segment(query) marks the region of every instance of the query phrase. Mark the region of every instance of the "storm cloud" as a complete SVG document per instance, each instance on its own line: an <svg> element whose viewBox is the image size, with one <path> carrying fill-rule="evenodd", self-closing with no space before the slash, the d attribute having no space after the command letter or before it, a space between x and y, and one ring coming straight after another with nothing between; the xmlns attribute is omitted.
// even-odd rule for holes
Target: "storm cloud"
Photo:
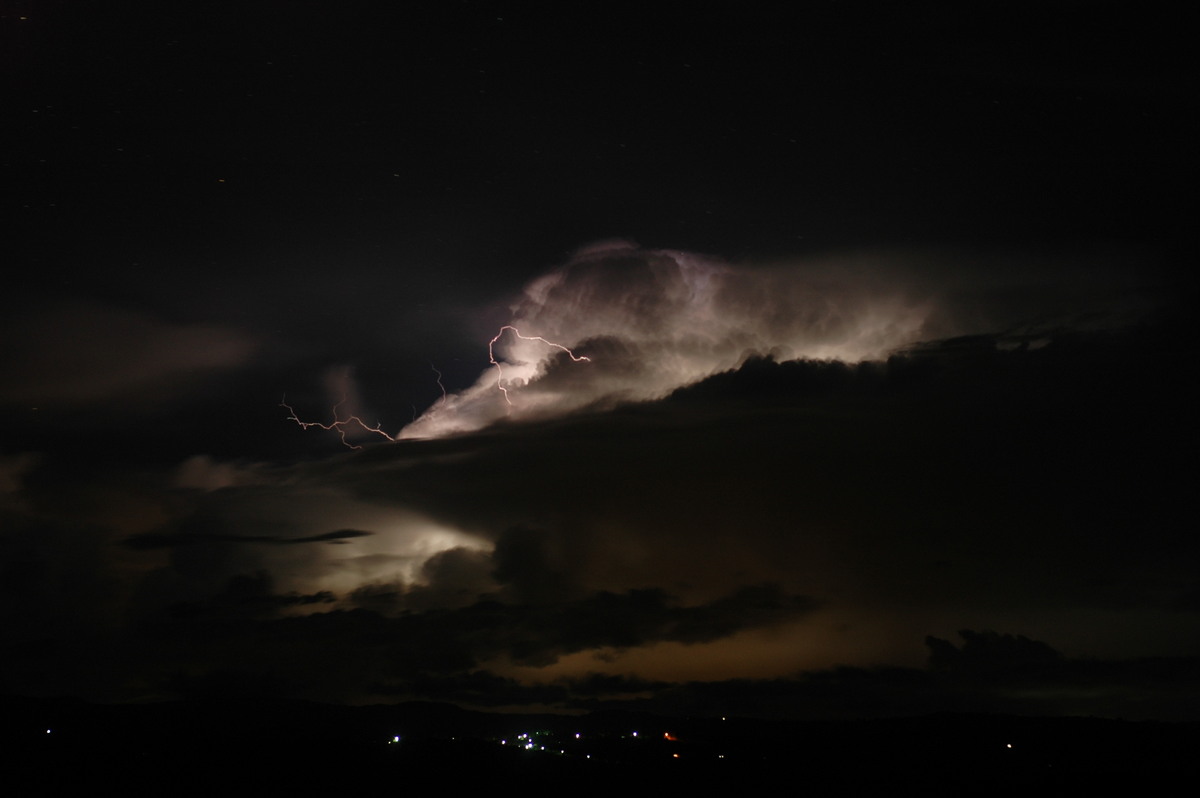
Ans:
<svg viewBox="0 0 1200 798"><path fill-rule="evenodd" d="M511 332L501 329L494 346L499 361L470 388L447 396L401 432L401 437L431 437L477 429L497 420L547 418L584 408L655 399L755 357L858 362L881 359L907 346L969 335L1003 335L1012 346L1041 340L1054 330L1124 326L1154 310L1165 299L1155 279L1103 254L1090 264L1071 259L1048 266L1025 258L962 252L885 252L849 254L784 263L734 264L715 257L679 251L642 249L629 242L612 241L579 250L565 265L529 283L511 308Z"/></svg>

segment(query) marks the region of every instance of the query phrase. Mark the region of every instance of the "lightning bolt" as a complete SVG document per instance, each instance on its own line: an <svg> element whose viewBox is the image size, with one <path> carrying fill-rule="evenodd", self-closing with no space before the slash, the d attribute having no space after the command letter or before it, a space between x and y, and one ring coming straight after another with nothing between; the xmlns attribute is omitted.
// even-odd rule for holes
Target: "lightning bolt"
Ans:
<svg viewBox="0 0 1200 798"><path fill-rule="evenodd" d="M441 391L442 395L440 401L444 403L447 398L447 392L442 380L442 373L430 363L431 370L433 370L437 377L437 384Z"/></svg>
<svg viewBox="0 0 1200 798"><path fill-rule="evenodd" d="M494 345L503 335L505 331L511 330L516 337L523 340L538 341L563 351L575 362L585 361L590 363L590 358L576 355L566 346L553 342L539 336L525 336L515 327L511 325L504 325L488 343L489 362L497 368L497 389L503 393L506 402L509 406L513 406L508 390L503 384L503 370L500 362L496 360L494 353Z"/></svg>
<svg viewBox="0 0 1200 798"><path fill-rule="evenodd" d="M301 420L292 406L286 402L285 394L279 405L291 414L286 419L294 422L303 430L313 427L328 431L337 430L342 443L350 449L359 450L364 448L347 440L347 428L355 426L364 431L378 435L390 442L397 442L397 438L383 431L379 425L370 426L357 415L351 415L345 418L340 418L339 409L347 400L345 394L332 408L333 421L329 423ZM488 343L489 362L496 368L497 374L496 386L503 395L507 404L511 407L512 403L508 390L503 383L503 369L501 363L495 357L494 346L506 331L511 331L519 340L536 341L565 352L575 362L591 362L590 357L577 355L567 347L539 336L525 336L513 325L504 325ZM445 403L448 397L446 389L442 381L442 373L430 363L431 368L437 376L437 383L442 392L441 403ZM416 413L414 406L414 421Z"/></svg>
<svg viewBox="0 0 1200 798"><path fill-rule="evenodd" d="M318 422L307 422L299 419L294 409L286 401L286 394L279 406L287 409L291 415L287 418L305 430L311 427L317 427L324 430L337 430L342 443L349 448L356 450L362 449L362 446L349 442L346 437L346 425L358 425L362 430L376 434L391 442L398 440L382 430L378 424L374 427L367 425L358 415L352 415L345 419L339 419L338 408L346 401L345 396L332 407L334 421L329 424Z"/></svg>

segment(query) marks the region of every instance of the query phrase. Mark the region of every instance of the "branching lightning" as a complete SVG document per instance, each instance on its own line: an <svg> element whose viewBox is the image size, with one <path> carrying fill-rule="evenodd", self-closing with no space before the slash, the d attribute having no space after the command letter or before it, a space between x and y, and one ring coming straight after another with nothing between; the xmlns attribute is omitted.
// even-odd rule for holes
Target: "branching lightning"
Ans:
<svg viewBox="0 0 1200 798"><path fill-rule="evenodd" d="M285 408L289 413L288 419L294 422L303 429L315 427L328 431L336 430L343 444L349 448L357 450L364 448L347 440L347 429L356 426L363 431L375 434L390 442L395 442L399 439L382 430L378 423L372 427L355 414L344 418L340 417L339 408L348 400L344 393L342 397L332 408L333 421L329 423L301 420L292 406L286 402L286 394L279 406ZM488 343L489 363L495 367L497 372L496 387L503 395L506 403L511 407L513 403L509 395L508 388L503 384L504 376L502 365L495 357L494 347L506 331L511 331L517 338L527 341L536 341L564 352L575 362L591 362L589 357L576 354L567 347L539 336L525 336L513 325L504 325ZM430 368L436 375L437 384L442 393L441 398L434 404L445 404L448 399L448 394L442 379L442 373L431 363ZM414 406L414 422L416 415L416 410Z"/></svg>
<svg viewBox="0 0 1200 798"><path fill-rule="evenodd" d="M346 401L344 397L332 407L334 421L329 424L318 422L307 422L299 419L294 409L286 403L286 395L279 406L287 409L291 415L287 419L294 421L303 429L311 427L317 427L324 430L337 430L342 443L349 448L357 450L363 447L349 442L346 437L346 425L358 425L362 430L376 434L391 442L396 442L396 438L383 431L378 424L373 427L368 425L356 415L352 415L345 419L339 419L338 414L338 408Z"/></svg>
<svg viewBox="0 0 1200 798"><path fill-rule="evenodd" d="M503 335L505 331L511 330L516 337L523 340L538 341L563 351L575 362L585 361L590 363L590 358L576 355L567 347L538 336L523 336L518 329L511 325L504 325L488 343L489 362L496 367L497 373L496 387L503 393L506 403L511 407L512 403L507 389L503 384L503 370L500 362L495 359L494 352L494 345Z"/></svg>

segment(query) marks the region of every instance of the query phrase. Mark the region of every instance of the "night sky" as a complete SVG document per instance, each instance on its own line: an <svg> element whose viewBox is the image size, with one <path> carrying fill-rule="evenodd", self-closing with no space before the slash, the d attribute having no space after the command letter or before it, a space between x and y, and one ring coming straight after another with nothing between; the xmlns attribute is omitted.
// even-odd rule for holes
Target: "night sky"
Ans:
<svg viewBox="0 0 1200 798"><path fill-rule="evenodd" d="M0 362L0 693L133 702L210 696L302 698L359 704L433 698L476 708L581 710L608 707L809 717L902 715L943 709L1200 719L1200 545L1195 534L1194 213L1195 98L1180 21L1121 4L898 5L841 3L671 5L606 3L24 2L0 5L0 189L5 223Z"/></svg>

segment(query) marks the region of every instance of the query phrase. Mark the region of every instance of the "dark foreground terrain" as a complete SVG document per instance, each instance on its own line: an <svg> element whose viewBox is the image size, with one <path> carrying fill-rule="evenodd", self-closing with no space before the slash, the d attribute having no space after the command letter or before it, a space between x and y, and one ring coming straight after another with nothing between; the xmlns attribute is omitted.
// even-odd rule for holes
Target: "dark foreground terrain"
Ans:
<svg viewBox="0 0 1200 798"><path fill-rule="evenodd" d="M1200 725L1094 719L964 715L830 722L780 722L730 718L678 719L633 713L599 713L583 716L476 713L441 704L347 707L300 703L171 703L147 705L97 705L69 700L7 699L0 703L4 735L3 760L9 794L64 794L75 789L114 788L129 794L209 794L222 790L276 794L432 794L505 784L593 793L654 788L712 791L785 785L811 795L854 793L862 789L906 785L943 795L1054 785L1066 788L1119 784L1165 785L1190 772L1200 747Z"/></svg>

